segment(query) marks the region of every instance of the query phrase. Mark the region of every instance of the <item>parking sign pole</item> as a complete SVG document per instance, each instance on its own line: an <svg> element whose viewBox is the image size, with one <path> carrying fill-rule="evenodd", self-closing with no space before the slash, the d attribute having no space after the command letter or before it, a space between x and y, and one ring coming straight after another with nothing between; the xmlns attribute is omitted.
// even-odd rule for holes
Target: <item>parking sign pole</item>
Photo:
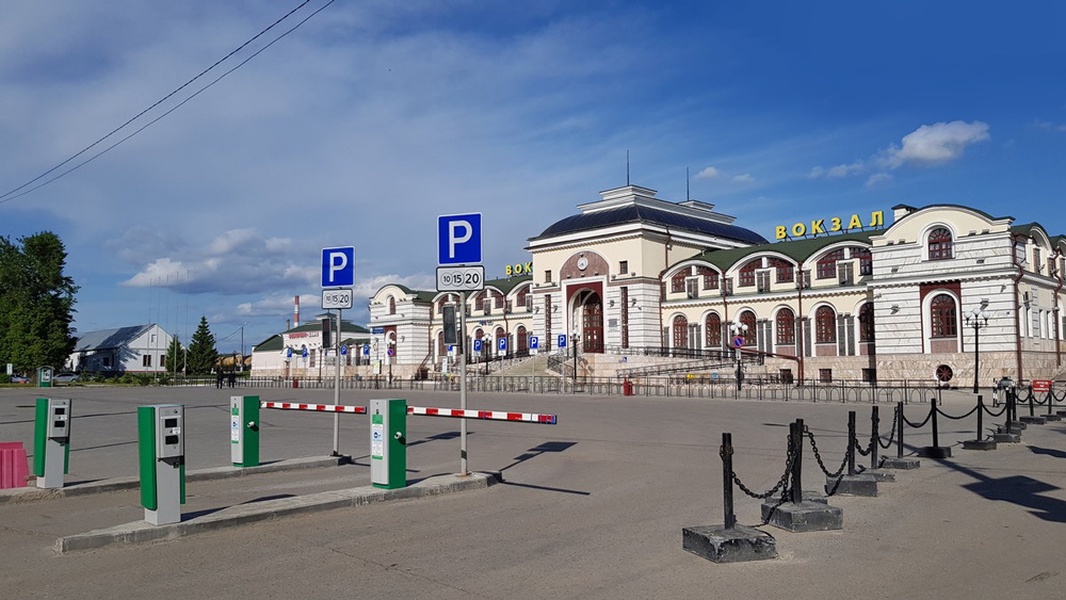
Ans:
<svg viewBox="0 0 1066 600"><path fill-rule="evenodd" d="M460 408L465 411L467 407L467 395L466 334L465 323L466 301L466 291L460 291L459 328L459 351L458 355L460 366ZM460 419L461 444L460 453L460 476L468 476L467 455L467 419Z"/></svg>
<svg viewBox="0 0 1066 600"><path fill-rule="evenodd" d="M342 309L338 308L337 311L338 316L336 334L334 339L335 343L335 355L336 365L334 395L334 405L340 405L339 399L341 364L340 345ZM339 414L334 412L333 433L333 456L339 456L339 435L340 427Z"/></svg>

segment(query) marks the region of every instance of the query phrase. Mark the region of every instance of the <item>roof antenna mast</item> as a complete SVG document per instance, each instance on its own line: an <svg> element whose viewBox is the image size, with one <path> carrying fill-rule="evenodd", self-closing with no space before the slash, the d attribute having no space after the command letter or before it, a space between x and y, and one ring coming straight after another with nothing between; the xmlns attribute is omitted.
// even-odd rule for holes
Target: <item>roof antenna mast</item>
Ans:
<svg viewBox="0 0 1066 600"><path fill-rule="evenodd" d="M691 201L690 184L690 178L689 167L686 167L686 201Z"/></svg>
<svg viewBox="0 0 1066 600"><path fill-rule="evenodd" d="M626 183L627 187L631 185L630 182L630 153L627 148L626 169L626 178L627 176Z"/></svg>

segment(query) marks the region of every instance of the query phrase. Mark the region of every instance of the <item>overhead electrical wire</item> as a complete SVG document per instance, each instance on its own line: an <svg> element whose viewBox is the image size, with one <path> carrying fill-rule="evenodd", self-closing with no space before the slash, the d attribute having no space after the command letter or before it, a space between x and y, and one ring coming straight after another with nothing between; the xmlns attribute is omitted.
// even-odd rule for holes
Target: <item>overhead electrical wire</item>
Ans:
<svg viewBox="0 0 1066 600"><path fill-rule="evenodd" d="M180 86L88 146L34 178L0 196L0 205L37 190L61 178L85 165L118 146L173 112L221 80L300 27L335 1L330 0L286 31L282 33L246 58L163 113L119 140L73 166L38 184L34 184L96 147L130 125L135 121L171 98L201 78L224 62L273 29L313 0L305 0L276 21Z"/></svg>

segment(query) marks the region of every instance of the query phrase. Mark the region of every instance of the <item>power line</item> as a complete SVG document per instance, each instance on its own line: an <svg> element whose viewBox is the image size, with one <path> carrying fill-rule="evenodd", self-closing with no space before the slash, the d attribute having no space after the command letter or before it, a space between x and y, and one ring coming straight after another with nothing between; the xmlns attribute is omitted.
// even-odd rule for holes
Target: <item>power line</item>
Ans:
<svg viewBox="0 0 1066 600"><path fill-rule="evenodd" d="M270 25L186 82L121 125L70 157L30 180L0 196L0 205L30 193L45 186L91 162L170 114L257 56L262 52L294 31L336 1L331 0L245 59L162 114L133 132L81 162L51 178L47 179L38 185L34 184L94 148L184 89L189 86L280 24L312 1L306 0Z"/></svg>

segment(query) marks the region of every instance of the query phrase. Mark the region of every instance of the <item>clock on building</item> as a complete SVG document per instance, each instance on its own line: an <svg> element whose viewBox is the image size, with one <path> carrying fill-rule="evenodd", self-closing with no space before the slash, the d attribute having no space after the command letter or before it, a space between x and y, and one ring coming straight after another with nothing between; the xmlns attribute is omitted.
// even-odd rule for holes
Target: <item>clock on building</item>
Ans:
<svg viewBox="0 0 1066 600"><path fill-rule="evenodd" d="M582 271L586 269L588 265L588 259L582 255L577 261L577 268Z"/></svg>

